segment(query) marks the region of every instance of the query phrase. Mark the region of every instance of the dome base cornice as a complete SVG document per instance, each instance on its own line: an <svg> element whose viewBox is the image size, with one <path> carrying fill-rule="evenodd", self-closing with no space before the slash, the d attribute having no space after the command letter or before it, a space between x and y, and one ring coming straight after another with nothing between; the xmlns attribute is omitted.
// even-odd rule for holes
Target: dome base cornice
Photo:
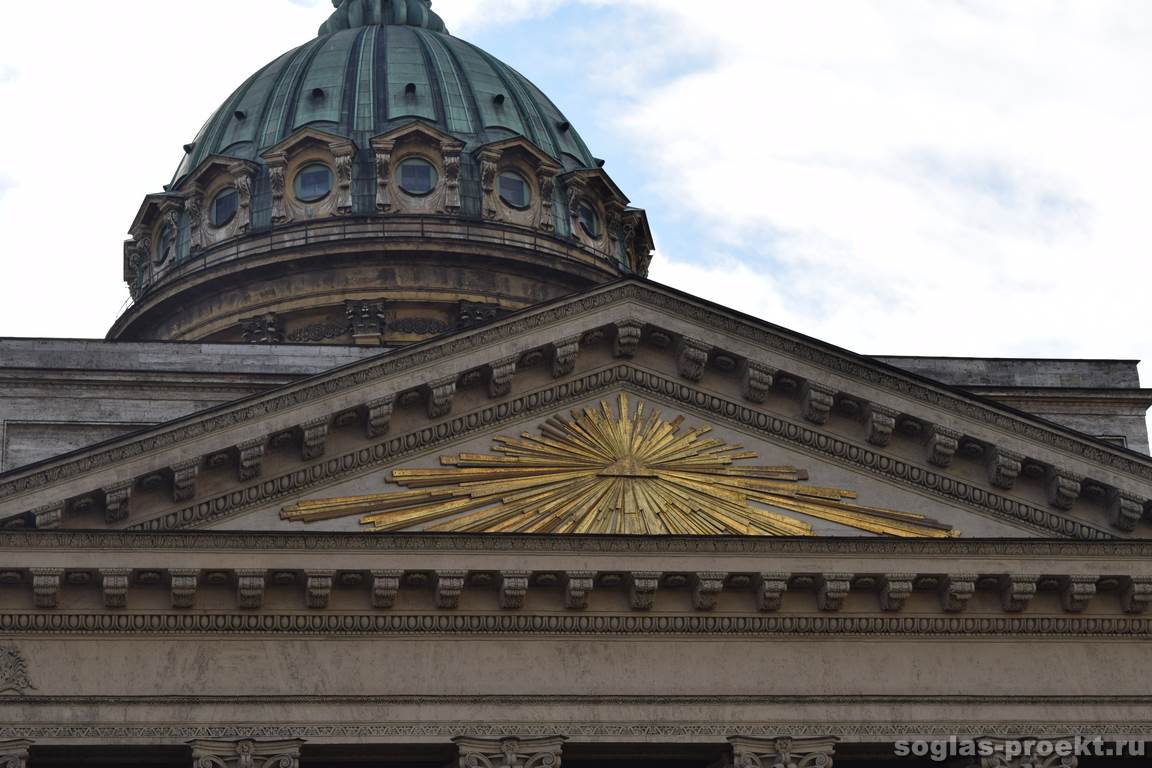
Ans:
<svg viewBox="0 0 1152 768"><path fill-rule="evenodd" d="M221 243L172 268L117 320L107 338L121 340L242 341L242 322L256 315L278 313L287 336L297 327L314 325L349 301L377 297L411 310L410 316L439 320L426 327L443 332L442 323L453 324L459 301L481 303L511 311L617 279L625 273L619 264L591 253L579 243L525 227L446 216L341 217L289 224ZM396 344L419 340L411 334L399 334Z"/></svg>

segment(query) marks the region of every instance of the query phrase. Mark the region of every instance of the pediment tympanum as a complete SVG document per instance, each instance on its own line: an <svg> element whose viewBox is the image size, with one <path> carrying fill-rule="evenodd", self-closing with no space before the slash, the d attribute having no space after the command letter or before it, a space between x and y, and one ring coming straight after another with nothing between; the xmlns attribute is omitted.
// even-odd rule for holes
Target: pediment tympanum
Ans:
<svg viewBox="0 0 1152 768"><path fill-rule="evenodd" d="M402 468L391 471L390 480L406 490L382 494L307 501L283 509L283 519L308 522L354 515L375 531L424 530L435 532L583 534L810 536L814 528L802 516L835 523L860 532L907 537L949 537L959 532L924 515L861 505L852 490L807 485L808 472L798 467L756 465L757 452L707 435L712 429L706 425L685 428L685 416L666 417L661 410L621 392L613 405L607 401L547 419L536 432L495 436L491 453L464 453L440 456L440 468Z"/></svg>
<svg viewBox="0 0 1152 768"><path fill-rule="evenodd" d="M814 486L851 490L860 497L839 502L929 517L970 536L1048 536L1101 539L1152 532L1145 508L1152 495L1152 461L859 356L655 285L629 280L522 312L509 318L385 355L0 476L0 518L36 527L169 529L206 526L246 530L298 528L304 524L279 518L282 507L300 502L427 489L386 484L396 469L460 469L440 464L440 457L472 453L503 456L492 441L539 431L549 418L614 400L620 392L664 411L670 423L683 414L686 429L709 424L712 437L756 453L757 458L733 460L736 466L785 466L808 470ZM868 531L750 499L747 503L811 524L819 535L859 535ZM317 525L355 531L364 512Z"/></svg>

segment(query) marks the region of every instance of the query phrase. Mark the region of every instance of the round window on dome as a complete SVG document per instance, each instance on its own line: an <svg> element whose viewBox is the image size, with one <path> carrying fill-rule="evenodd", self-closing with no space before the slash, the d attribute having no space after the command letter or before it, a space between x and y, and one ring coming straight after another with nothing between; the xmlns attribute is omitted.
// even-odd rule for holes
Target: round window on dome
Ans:
<svg viewBox="0 0 1152 768"><path fill-rule="evenodd" d="M230 187L217 194L213 200L210 212L211 225L218 228L225 226L232 221L238 211L238 193L236 189Z"/></svg>
<svg viewBox="0 0 1152 768"><path fill-rule="evenodd" d="M578 208L578 217L581 227L588 236L597 239L601 236L601 226L599 214L594 206L589 201L580 201Z"/></svg>
<svg viewBox="0 0 1152 768"><path fill-rule="evenodd" d="M332 192L332 173L329 167L320 163L314 163L304 167L296 174L294 182L294 192L296 197L300 202L309 203L317 202L327 197Z"/></svg>
<svg viewBox="0 0 1152 768"><path fill-rule="evenodd" d="M411 158L400 163L397 170L399 187L408 194L415 196L424 196L429 194L435 189L438 182L438 176L436 168L430 163L420 158Z"/></svg>
<svg viewBox="0 0 1152 768"><path fill-rule="evenodd" d="M523 210L528 208L532 201L532 193L531 188L527 180L516 172L509 171L501 174L499 178L499 194L502 201L510 207Z"/></svg>

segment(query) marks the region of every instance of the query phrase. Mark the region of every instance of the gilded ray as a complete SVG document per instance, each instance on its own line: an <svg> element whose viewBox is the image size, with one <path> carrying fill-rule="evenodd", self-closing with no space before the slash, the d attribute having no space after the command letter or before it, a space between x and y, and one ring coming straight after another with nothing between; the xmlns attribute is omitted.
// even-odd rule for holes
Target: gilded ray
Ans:
<svg viewBox="0 0 1152 768"><path fill-rule="evenodd" d="M440 532L794 536L814 534L809 523L792 515L798 514L881 535L905 537L952 537L956 530L922 515L859 505L853 491L807 485L808 472L791 466L758 466L739 463L759 458L755 452L710 436L707 425L683 430L683 416L666 421L658 410L639 402L633 408L623 393L614 407L608 403L548 419L537 434L493 438L492 453L467 453L441 457L441 468L395 469L389 479L408 490L382 494L302 502L282 510L283 519L310 522L357 515L363 524L380 531L421 530Z"/></svg>

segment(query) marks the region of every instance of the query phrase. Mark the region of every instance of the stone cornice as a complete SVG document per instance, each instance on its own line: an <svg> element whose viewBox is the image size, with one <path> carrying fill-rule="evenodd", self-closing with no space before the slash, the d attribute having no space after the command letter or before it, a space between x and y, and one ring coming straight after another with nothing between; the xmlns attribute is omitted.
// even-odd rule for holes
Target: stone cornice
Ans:
<svg viewBox="0 0 1152 768"><path fill-rule="evenodd" d="M633 615L567 614L554 615L470 613L431 614L293 613L165 613L19 612L0 614L0 632L4 635L122 635L137 638L147 635L311 636L315 637L491 635L522 636L630 635L639 637L678 636L754 637L761 636L816 637L984 637L1053 639L1059 637L1152 640L1152 619L1123 617L973 616L744 615Z"/></svg>
<svg viewBox="0 0 1152 768"><path fill-rule="evenodd" d="M496 324L336 369L332 372L159 427L140 436L129 437L0 476L0 499L19 495L175 445L188 438L199 438L368 385L387 377L561 323L570 327L585 320L591 333L611 318L594 311L619 303L624 314L628 314L630 301L650 314L655 309L668 314L668 324L687 323L705 327L769 348L794 359L801 359L867 385L882 387L898 398L915 400L945 415L975 421L1076 458L1072 474L1097 466L1119 471L1141 480L1152 480L1152 459L1117 449L861 357L763 323L750 320L663 288L630 280L523 312Z"/></svg>
<svg viewBox="0 0 1152 768"><path fill-rule="evenodd" d="M880 722L843 718L830 725L825 719L794 718L743 720L720 718L659 722L622 719L604 720L567 719L562 723L518 719L475 721L414 719L371 723L340 723L308 721L279 724L204 725L185 722L154 725L54 724L50 725L0 724L0 739L35 739L38 743L101 742L181 745L193 739L273 739L300 738L314 742L400 742L449 740L463 733L478 737L502 738L513 732L524 738L553 736L559 731L570 738L590 741L648 743L656 739L690 743L721 743L732 734L773 739L788 733L792 738L825 737L832 731L844 742L883 743L913 738L945 740L951 737L1067 738L1071 731L1098 735L1106 739L1152 739L1152 720L1121 719L1033 720L976 720L969 716L965 718L927 720L919 717Z"/></svg>
<svg viewBox="0 0 1152 768"><path fill-rule="evenodd" d="M643 397L674 406L707 413L709 417L812 452L833 463L874 474L889 481L957 503L1036 532L1085 539L1112 538L1108 530L963 481L953 479L937 470L888 456L872 448L842 440L792 420L764 414L735 401L701 392L696 388L629 364L619 364L540 390L493 403L474 413L457 416L437 430L422 429L406 434L394 435L383 442L273 477L132 524L132 528L154 530L202 526L278 500L286 499L370 472L537 413L550 411L614 388L622 388Z"/></svg>
<svg viewBox="0 0 1152 768"><path fill-rule="evenodd" d="M774 555L824 555L947 558L966 557L1064 559L1084 559L1148 561L1152 568L1152 540L1121 540L1081 541L1061 539L1002 538L914 539L867 537L792 538L788 537L682 536L617 536L393 533L178 531L0 531L0 552L59 550L73 552L86 550L109 553L117 551L203 551L366 552L504 552L641 554Z"/></svg>

